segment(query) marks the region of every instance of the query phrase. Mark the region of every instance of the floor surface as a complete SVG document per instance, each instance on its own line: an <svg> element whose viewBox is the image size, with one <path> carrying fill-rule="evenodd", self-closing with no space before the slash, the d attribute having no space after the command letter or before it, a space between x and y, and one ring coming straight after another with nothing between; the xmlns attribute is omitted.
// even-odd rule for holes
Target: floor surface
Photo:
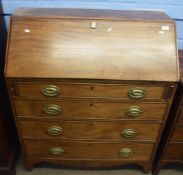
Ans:
<svg viewBox="0 0 183 175"><path fill-rule="evenodd" d="M109 170L82 170L64 169L62 167L58 165L43 164L35 166L32 172L29 172L25 170L23 163L23 159L24 158L20 157L16 168L17 171L16 175L143 175L143 174L140 168L135 166L127 166L124 168ZM159 175L183 175L183 166L173 165L165 168L160 171ZM147 175L151 175L151 173L147 174Z"/></svg>

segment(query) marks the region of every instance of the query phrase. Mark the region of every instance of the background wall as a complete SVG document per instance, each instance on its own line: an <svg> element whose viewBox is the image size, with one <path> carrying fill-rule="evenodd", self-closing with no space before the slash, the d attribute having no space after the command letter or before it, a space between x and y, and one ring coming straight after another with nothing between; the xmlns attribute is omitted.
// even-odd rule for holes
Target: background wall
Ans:
<svg viewBox="0 0 183 175"><path fill-rule="evenodd" d="M179 49L183 49L183 0L2 0L3 10L4 15L6 22L7 25L8 23L8 19L11 14L18 8L23 7L46 7L67 8L85 8L104 9L123 9L128 10L126 9L135 10L155 10L164 11L175 20L176 20L177 24L177 35Z"/></svg>

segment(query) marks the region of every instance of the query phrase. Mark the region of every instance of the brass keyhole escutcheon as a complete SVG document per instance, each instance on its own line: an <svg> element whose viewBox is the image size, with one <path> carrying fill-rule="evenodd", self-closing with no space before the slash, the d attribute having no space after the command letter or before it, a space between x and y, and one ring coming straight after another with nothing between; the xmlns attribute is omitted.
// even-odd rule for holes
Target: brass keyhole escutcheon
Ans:
<svg viewBox="0 0 183 175"><path fill-rule="evenodd" d="M91 24L91 29L96 29L97 27L97 23L93 21Z"/></svg>

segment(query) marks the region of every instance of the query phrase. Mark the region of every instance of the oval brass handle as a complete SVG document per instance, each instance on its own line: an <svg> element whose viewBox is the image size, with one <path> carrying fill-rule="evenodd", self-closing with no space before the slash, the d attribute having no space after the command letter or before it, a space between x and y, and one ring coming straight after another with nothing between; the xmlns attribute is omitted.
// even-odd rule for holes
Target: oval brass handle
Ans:
<svg viewBox="0 0 183 175"><path fill-rule="evenodd" d="M125 157L129 157L133 155L134 153L132 149L130 148L123 148L121 149L120 150L120 156Z"/></svg>
<svg viewBox="0 0 183 175"><path fill-rule="evenodd" d="M64 149L60 147L51 147L49 150L50 154L54 155L55 156L60 155L64 153Z"/></svg>
<svg viewBox="0 0 183 175"><path fill-rule="evenodd" d="M123 135L121 136L124 136L126 138L132 138L136 136L137 136L138 133L137 130L133 129L124 129L121 134Z"/></svg>
<svg viewBox="0 0 183 175"><path fill-rule="evenodd" d="M127 115L131 117L138 117L139 116L144 112L142 108L138 106L131 106L127 111Z"/></svg>
<svg viewBox="0 0 183 175"><path fill-rule="evenodd" d="M129 97L133 99L137 99L144 98L146 94L145 90L142 88L137 88L139 87L131 89L128 93Z"/></svg>
<svg viewBox="0 0 183 175"><path fill-rule="evenodd" d="M42 89L42 94L49 97L54 97L60 95L60 90L57 86L53 85L49 85L45 87Z"/></svg>
<svg viewBox="0 0 183 175"><path fill-rule="evenodd" d="M50 126L47 131L48 131L48 134L52 136L57 136L62 134L63 133L63 129L59 126Z"/></svg>
<svg viewBox="0 0 183 175"><path fill-rule="evenodd" d="M52 115L56 115L60 113L61 111L61 107L57 105L51 104L49 105L48 106L44 108L44 112L47 114Z"/></svg>

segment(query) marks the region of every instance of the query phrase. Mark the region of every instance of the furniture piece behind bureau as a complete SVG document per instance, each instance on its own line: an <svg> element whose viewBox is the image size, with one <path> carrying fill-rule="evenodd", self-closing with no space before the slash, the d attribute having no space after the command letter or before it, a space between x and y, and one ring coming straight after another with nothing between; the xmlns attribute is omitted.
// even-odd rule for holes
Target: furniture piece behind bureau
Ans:
<svg viewBox="0 0 183 175"><path fill-rule="evenodd" d="M6 44L6 31L2 14L2 8L0 3L0 52L0 174L6 175L15 174L15 164L17 152L16 133L13 118L11 111L10 105L8 101L8 95L6 91L4 78L3 74L4 70L5 52Z"/></svg>
<svg viewBox="0 0 183 175"><path fill-rule="evenodd" d="M167 124L164 131L160 146L157 153L154 165L154 174L158 174L159 171L161 167L168 164L177 163L182 164L183 162L183 50L179 52L180 72L180 76L181 80L176 93L176 97L173 104L169 117Z"/></svg>
<svg viewBox="0 0 183 175"><path fill-rule="evenodd" d="M178 77L175 23L165 14L161 12L126 11L66 9L30 9L24 8L17 11L11 19L5 75L8 89L25 160L27 170L32 170L34 164L42 162L59 163L66 166L75 167L90 167L98 168L119 166L125 164L136 164L142 166L145 174L151 170L152 163L174 96L177 87Z"/></svg>

